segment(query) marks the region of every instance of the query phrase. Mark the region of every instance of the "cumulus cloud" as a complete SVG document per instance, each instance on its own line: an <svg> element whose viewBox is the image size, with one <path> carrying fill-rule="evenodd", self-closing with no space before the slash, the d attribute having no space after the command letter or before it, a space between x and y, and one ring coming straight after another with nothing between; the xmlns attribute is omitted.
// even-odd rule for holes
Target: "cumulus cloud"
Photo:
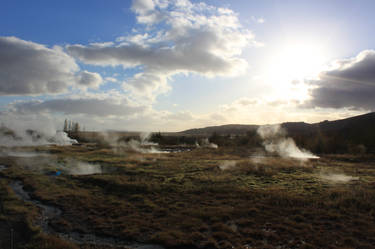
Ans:
<svg viewBox="0 0 375 249"><path fill-rule="evenodd" d="M139 95L143 95L152 98L154 94L158 94L167 92L170 88L167 82L170 75L169 73L164 73L160 71L152 70L148 70L150 71L143 72L136 74L130 79L123 83L123 88Z"/></svg>
<svg viewBox="0 0 375 249"><path fill-rule="evenodd" d="M113 77L112 77L105 77L105 81L107 82L110 82L115 83L119 81L115 78Z"/></svg>
<svg viewBox="0 0 375 249"><path fill-rule="evenodd" d="M375 50L366 50L361 52L355 57L348 59L336 61L333 69L320 73L320 79L308 82L315 87L310 91L311 99L304 105L310 107L337 108L349 108L369 110L375 110L375 103L374 99L375 93Z"/></svg>
<svg viewBox="0 0 375 249"><path fill-rule="evenodd" d="M101 82L101 78L99 74L85 71L79 73L79 68L74 59L63 51L62 47L56 46L49 48L40 44L24 40L14 37L0 37L0 95L28 95L51 94L66 92L71 86L97 87Z"/></svg>
<svg viewBox="0 0 375 249"><path fill-rule="evenodd" d="M153 0L140 0L136 1L133 1L132 10L137 13L141 14L145 14L153 10L154 10L155 4Z"/></svg>
<svg viewBox="0 0 375 249"><path fill-rule="evenodd" d="M162 93L169 90L167 82L173 75L180 73L194 73L210 77L215 76L224 76L237 75L247 67L247 62L240 57L243 49L255 40L250 31L241 26L236 13L229 9L219 8L202 3L193 3L189 1L135 0L131 8L135 13L139 24L143 24L143 32L138 31L128 36L119 37L113 46L86 46L78 44L66 46L67 50L71 55L85 63L103 66L114 66L121 65L125 68L140 67L142 71L124 82L124 88L129 89L136 93L150 95L154 93Z"/></svg>
<svg viewBox="0 0 375 249"><path fill-rule="evenodd" d="M251 19L255 22L261 24L265 23L265 19L261 17L258 18L254 16L252 16Z"/></svg>
<svg viewBox="0 0 375 249"><path fill-rule="evenodd" d="M168 120L175 120L184 122L188 122L194 120L195 118L195 116L189 111L179 111L181 112L173 113L169 113L165 115L165 118Z"/></svg>
<svg viewBox="0 0 375 249"><path fill-rule="evenodd" d="M82 71L78 76L78 84L83 87L86 88L98 88L99 86L103 81L103 80L100 74L94 72Z"/></svg>
<svg viewBox="0 0 375 249"><path fill-rule="evenodd" d="M146 111L148 107L134 104L128 99L120 95L116 96L113 92L112 94L101 94L95 95L93 94L85 96L72 96L68 98L63 98L46 100L20 101L10 104L9 109L14 113L22 114L51 113L61 113L65 115L75 115L79 114L102 117L115 116L128 116L140 114Z"/></svg>

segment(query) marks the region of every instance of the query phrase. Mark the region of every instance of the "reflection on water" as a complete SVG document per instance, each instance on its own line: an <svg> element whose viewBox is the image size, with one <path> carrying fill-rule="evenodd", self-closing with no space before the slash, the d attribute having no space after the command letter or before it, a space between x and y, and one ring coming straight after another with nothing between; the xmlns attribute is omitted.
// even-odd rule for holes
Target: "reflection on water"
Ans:
<svg viewBox="0 0 375 249"><path fill-rule="evenodd" d="M19 151L18 151L2 151L0 154L0 156L18 157L28 158L31 157L45 157L50 156L50 154L38 152Z"/></svg>

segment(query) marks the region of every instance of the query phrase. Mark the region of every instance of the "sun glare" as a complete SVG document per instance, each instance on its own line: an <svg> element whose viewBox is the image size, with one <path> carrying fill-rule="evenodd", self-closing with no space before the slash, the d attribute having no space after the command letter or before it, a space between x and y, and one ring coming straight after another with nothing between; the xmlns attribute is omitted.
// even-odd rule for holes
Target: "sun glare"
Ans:
<svg viewBox="0 0 375 249"><path fill-rule="evenodd" d="M328 58L326 51L323 46L318 43L299 41L289 41L273 51L266 61L264 71L264 78L272 87L277 89L278 97L304 100L307 96L307 87L303 83L305 79L312 79L317 77L318 75L324 68Z"/></svg>
<svg viewBox="0 0 375 249"><path fill-rule="evenodd" d="M315 76L322 70L327 59L325 54L321 46L314 44L300 42L298 43L291 43L282 48L274 54L273 60L270 64L270 70L274 75L286 80L300 80L304 78L310 78Z"/></svg>

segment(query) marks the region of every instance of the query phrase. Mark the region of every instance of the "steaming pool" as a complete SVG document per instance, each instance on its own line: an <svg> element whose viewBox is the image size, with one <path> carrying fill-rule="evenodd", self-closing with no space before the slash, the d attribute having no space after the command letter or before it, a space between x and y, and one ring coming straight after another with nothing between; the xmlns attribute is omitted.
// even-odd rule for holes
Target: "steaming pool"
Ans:
<svg viewBox="0 0 375 249"><path fill-rule="evenodd" d="M56 168L56 170L60 171L62 175L85 175L102 174L106 174L119 173L121 170L121 168L113 166L99 164L95 163L91 163L75 160L68 160L67 162L63 163L59 163Z"/></svg>
<svg viewBox="0 0 375 249"><path fill-rule="evenodd" d="M117 173L122 170L118 167L108 165L104 165L97 163L91 163L69 158L62 162L52 155L47 153L40 152L20 151L15 151L7 152L1 151L0 157L11 157L16 159L18 165L23 168L27 170L32 170L33 172L37 172L41 174L46 174L51 176L66 175L82 175L105 174ZM8 167L4 165L0 165L0 172L8 168Z"/></svg>

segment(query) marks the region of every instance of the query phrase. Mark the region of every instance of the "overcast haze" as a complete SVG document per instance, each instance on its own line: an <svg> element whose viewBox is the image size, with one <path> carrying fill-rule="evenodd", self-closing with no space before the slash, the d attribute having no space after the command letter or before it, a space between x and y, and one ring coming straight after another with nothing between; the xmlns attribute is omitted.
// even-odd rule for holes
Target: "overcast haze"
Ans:
<svg viewBox="0 0 375 249"><path fill-rule="evenodd" d="M186 0L82 1L5 1L0 6L0 112L1 122L8 125L26 120L36 126L48 123L61 130L65 118L76 121L90 130L101 130L176 131L204 126L228 124L265 124L292 121L316 122L343 118L375 111L375 38L373 34L375 1L190 1Z"/></svg>

